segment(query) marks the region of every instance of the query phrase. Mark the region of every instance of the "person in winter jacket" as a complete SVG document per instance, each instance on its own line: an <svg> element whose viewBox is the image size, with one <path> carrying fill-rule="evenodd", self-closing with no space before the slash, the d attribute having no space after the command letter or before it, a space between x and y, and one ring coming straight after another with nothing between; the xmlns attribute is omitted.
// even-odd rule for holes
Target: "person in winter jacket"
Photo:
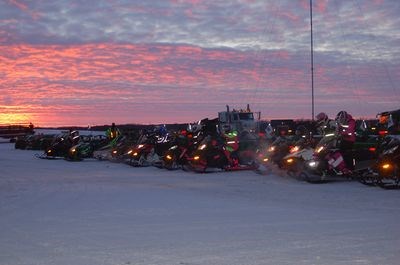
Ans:
<svg viewBox="0 0 400 265"><path fill-rule="evenodd" d="M345 111L340 111L337 115L335 120L336 120L338 126L337 130L340 137L340 141L339 148L343 156L345 162L348 169L353 169L353 159L352 150L356 137L355 131L356 127L356 122L350 114Z"/></svg>
<svg viewBox="0 0 400 265"><path fill-rule="evenodd" d="M108 130L107 128L106 134L107 138L111 141L115 139L119 136L121 135L121 134L120 130L116 127L115 123L112 123L111 127Z"/></svg>
<svg viewBox="0 0 400 265"><path fill-rule="evenodd" d="M332 133L334 133L336 129L336 122L328 117L328 116L325 112L321 112L315 117L316 119L316 130L319 135L324 136L327 134Z"/></svg>

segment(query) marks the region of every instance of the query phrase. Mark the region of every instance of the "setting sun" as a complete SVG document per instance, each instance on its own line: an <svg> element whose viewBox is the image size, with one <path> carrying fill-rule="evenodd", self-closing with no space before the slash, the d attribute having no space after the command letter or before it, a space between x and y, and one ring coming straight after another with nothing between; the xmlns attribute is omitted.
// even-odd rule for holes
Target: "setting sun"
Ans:
<svg viewBox="0 0 400 265"><path fill-rule="evenodd" d="M31 119L30 115L26 114L12 113L0 113L0 124L4 125L13 124L31 123Z"/></svg>

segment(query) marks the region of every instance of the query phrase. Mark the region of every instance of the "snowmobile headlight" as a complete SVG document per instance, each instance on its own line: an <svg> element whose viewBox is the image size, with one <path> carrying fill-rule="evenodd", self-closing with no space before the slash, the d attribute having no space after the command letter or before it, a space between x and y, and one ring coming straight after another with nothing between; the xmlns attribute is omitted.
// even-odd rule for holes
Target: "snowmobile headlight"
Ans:
<svg viewBox="0 0 400 265"><path fill-rule="evenodd" d="M263 162L268 162L270 160L267 158L263 158Z"/></svg>
<svg viewBox="0 0 400 265"><path fill-rule="evenodd" d="M385 170L390 170L392 167L393 166L389 163L385 163L381 165L381 168Z"/></svg>
<svg viewBox="0 0 400 265"><path fill-rule="evenodd" d="M129 150L127 153L128 155L132 153L133 151L134 150Z"/></svg>
<svg viewBox="0 0 400 265"><path fill-rule="evenodd" d="M172 156L168 154L166 157L166 159L171 160L172 160Z"/></svg>
<svg viewBox="0 0 400 265"><path fill-rule="evenodd" d="M76 151L76 149L74 147L72 150L71 148L71 152L73 155Z"/></svg>
<svg viewBox="0 0 400 265"><path fill-rule="evenodd" d="M312 168L314 168L318 166L318 162L316 161L310 161L309 163L308 161L308 166Z"/></svg>
<svg viewBox="0 0 400 265"><path fill-rule="evenodd" d="M290 158L286 159L286 161L289 165L290 164L294 162L294 159L293 158Z"/></svg>
<svg viewBox="0 0 400 265"><path fill-rule="evenodd" d="M200 156L194 156L193 159L195 160L199 160L200 158Z"/></svg>
<svg viewBox="0 0 400 265"><path fill-rule="evenodd" d="M179 146L175 145L169 148L172 150L174 150L178 148L178 147Z"/></svg>
<svg viewBox="0 0 400 265"><path fill-rule="evenodd" d="M135 156L138 156L138 152L135 152L131 155Z"/></svg>
<svg viewBox="0 0 400 265"><path fill-rule="evenodd" d="M322 146L318 147L315 151L317 152L315 153L320 153L324 148L325 147Z"/></svg>
<svg viewBox="0 0 400 265"><path fill-rule="evenodd" d="M289 152L291 153L295 153L295 152L299 151L300 147L299 146L295 146L291 148Z"/></svg>
<svg viewBox="0 0 400 265"><path fill-rule="evenodd" d="M52 149L50 149L46 152L49 154L52 153Z"/></svg>
<svg viewBox="0 0 400 265"><path fill-rule="evenodd" d="M143 144L139 144L138 147L140 149L144 147L144 145Z"/></svg>
<svg viewBox="0 0 400 265"><path fill-rule="evenodd" d="M398 146L399 145L395 146L389 149L384 151L383 154L391 154L395 151L397 150Z"/></svg>
<svg viewBox="0 0 400 265"><path fill-rule="evenodd" d="M113 150L112 152L114 155L118 153L118 151L117 150Z"/></svg>
<svg viewBox="0 0 400 265"><path fill-rule="evenodd" d="M201 150L205 149L207 145L205 144L202 145L198 148Z"/></svg>
<svg viewBox="0 0 400 265"><path fill-rule="evenodd" d="M272 147L269 147L267 151L270 152L271 152L275 151L276 147L274 146L270 146Z"/></svg>

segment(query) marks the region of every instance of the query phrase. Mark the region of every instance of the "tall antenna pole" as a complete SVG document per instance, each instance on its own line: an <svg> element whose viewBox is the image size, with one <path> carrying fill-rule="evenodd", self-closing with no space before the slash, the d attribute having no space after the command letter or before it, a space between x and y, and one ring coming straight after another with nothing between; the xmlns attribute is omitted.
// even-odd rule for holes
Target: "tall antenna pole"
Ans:
<svg viewBox="0 0 400 265"><path fill-rule="evenodd" d="M311 79L312 97L312 120L314 120L314 82L314 70L313 53L313 31L312 14L312 0L310 0L310 18L311 36L311 74Z"/></svg>

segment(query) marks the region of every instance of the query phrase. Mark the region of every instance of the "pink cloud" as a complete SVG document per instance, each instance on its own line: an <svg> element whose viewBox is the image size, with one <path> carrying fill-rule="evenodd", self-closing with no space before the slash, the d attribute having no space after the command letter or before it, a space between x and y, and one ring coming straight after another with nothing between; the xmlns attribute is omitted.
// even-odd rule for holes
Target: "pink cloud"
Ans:
<svg viewBox="0 0 400 265"><path fill-rule="evenodd" d="M214 117L226 104L244 106L249 103L270 117L307 117L310 106L310 71L308 63L299 61L298 56L287 51L279 51L258 53L219 49L204 49L192 46L113 44L51 45L26 45L0 46L0 72L4 75L0 80L0 112L9 114L22 113L33 122L42 125L75 125L100 124L113 122L124 123L159 123L190 122L206 117ZM355 101L372 99L382 95L378 90L368 89L377 80L386 80L385 72L374 72L374 77L354 86L350 81L354 80L354 76L366 77L371 76L371 67L353 67L351 73L340 65L332 66L317 65L315 73L316 89L319 104L323 103L325 108L334 108L334 98L340 98L351 89L357 88L350 96ZM387 100L393 97L388 94Z"/></svg>
<svg viewBox="0 0 400 265"><path fill-rule="evenodd" d="M29 9L29 7L25 4L19 1L15 0L8 0L8 2L12 5L13 5L24 12L29 14L32 18L36 20L37 19L40 17L40 13L34 11Z"/></svg>

